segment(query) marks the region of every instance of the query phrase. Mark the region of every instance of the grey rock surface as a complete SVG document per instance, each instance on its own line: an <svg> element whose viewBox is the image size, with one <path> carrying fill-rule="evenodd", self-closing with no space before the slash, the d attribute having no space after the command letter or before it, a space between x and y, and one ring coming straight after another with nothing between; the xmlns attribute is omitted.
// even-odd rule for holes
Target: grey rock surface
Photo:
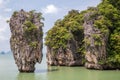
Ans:
<svg viewBox="0 0 120 80"><path fill-rule="evenodd" d="M16 11L15 11L10 19L10 23L8 24L10 24L11 36L10 40L11 50L12 50L15 61L20 72L34 72L35 68L35 64L38 62L39 63L41 63L42 59L42 55L43 41L43 34L42 29L43 23L39 20L41 20L41 13L37 13L33 11L27 12L26 12L23 10L22 10L18 12Z"/></svg>

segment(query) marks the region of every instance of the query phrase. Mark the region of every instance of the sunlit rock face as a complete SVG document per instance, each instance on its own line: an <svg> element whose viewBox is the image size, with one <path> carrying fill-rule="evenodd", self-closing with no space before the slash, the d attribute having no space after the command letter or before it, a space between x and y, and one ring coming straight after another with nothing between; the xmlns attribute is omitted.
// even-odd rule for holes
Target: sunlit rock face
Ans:
<svg viewBox="0 0 120 80"><path fill-rule="evenodd" d="M86 61L85 66L86 68L93 69L103 69L103 65L99 63L101 62L105 62L107 53L106 52L106 47L107 49L106 45L107 47L108 34L104 34L103 31L102 33L100 29L95 27L94 25L94 21L100 18L97 17L100 15L96 15L93 13L95 12L89 12L85 14L84 19L84 25L83 23L84 29L84 33L85 49L86 52L85 57ZM93 16L94 15L96 16L92 17L90 16Z"/></svg>
<svg viewBox="0 0 120 80"><path fill-rule="evenodd" d="M66 46L69 46L65 49L67 50L65 50L61 48L58 49L56 53L53 52L55 51L51 48L47 46L47 63L48 65L57 66L57 65L62 66L79 66L83 65L82 60L82 55L78 53L75 53L77 48L76 49L76 45L73 41L72 43L70 43Z"/></svg>
<svg viewBox="0 0 120 80"><path fill-rule="evenodd" d="M36 13L34 10L29 12L25 12L24 10L20 10L19 12L15 11L10 19L10 23L8 24L10 24L11 36L10 40L11 50L12 50L15 61L20 72L34 72L35 68L35 64L38 62L39 63L41 63L42 57L43 40L43 33L42 29L43 23L41 22L42 16L41 18L41 13Z"/></svg>

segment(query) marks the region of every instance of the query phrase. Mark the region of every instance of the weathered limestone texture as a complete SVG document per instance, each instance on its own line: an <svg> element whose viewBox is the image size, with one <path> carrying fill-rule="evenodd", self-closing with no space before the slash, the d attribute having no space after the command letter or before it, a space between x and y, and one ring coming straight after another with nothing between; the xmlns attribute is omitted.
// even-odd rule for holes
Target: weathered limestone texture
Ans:
<svg viewBox="0 0 120 80"><path fill-rule="evenodd" d="M84 29L84 38L85 44L86 56L85 54L86 61L85 66L86 68L95 69L103 69L103 66L99 63L102 61L104 61L105 63L107 53L106 52L106 47L107 49L106 45L107 47L108 34L103 34L100 29L97 28L93 25L95 20L97 20L99 15L96 15L96 17L89 18L93 15L95 14L92 12L88 12L90 13L86 13L84 19L84 25L83 23Z"/></svg>
<svg viewBox="0 0 120 80"><path fill-rule="evenodd" d="M34 10L29 12L24 12L26 11L22 10L18 12L16 11L15 11L10 19L10 24L11 36L10 40L11 50L12 50L15 61L20 72L34 72L35 68L35 64L38 62L39 63L41 63L42 57L43 40L43 34L42 29L43 23L40 21L42 17L41 18L41 13L36 13Z"/></svg>
<svg viewBox="0 0 120 80"><path fill-rule="evenodd" d="M72 40L67 44L67 48L65 50L61 48L58 49L56 53L53 52L55 51L51 48L47 46L47 61L48 65L53 65L58 66L56 65L63 66L79 66L83 65L82 60L83 58L81 54L77 53L76 53L78 45L77 46L77 41L73 40Z"/></svg>

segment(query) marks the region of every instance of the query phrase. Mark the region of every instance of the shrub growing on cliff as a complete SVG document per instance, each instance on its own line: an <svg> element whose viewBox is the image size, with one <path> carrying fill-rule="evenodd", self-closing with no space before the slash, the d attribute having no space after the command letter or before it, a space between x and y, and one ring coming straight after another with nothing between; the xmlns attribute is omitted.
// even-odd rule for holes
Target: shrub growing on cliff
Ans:
<svg viewBox="0 0 120 80"><path fill-rule="evenodd" d="M24 26L25 26L25 30L26 34L32 33L33 31L37 29L37 28L33 23L29 21L25 21Z"/></svg>
<svg viewBox="0 0 120 80"><path fill-rule="evenodd" d="M29 16L26 20L23 25L23 28L25 32L24 33L24 37L25 35L27 42L28 40L28 44L32 47L36 48L36 47L38 43L36 40L39 39L37 38L41 36L42 37L43 36L43 32L42 31L38 33L38 28L33 22L33 21L36 17L38 21L43 20L42 14L40 13L35 13L35 10L30 11L27 15ZM41 25L42 28L43 24L42 21L40 25ZM30 35L28 34L33 34L31 35ZM33 35L34 35L35 36L31 36Z"/></svg>
<svg viewBox="0 0 120 80"><path fill-rule="evenodd" d="M18 13L17 11L14 11L13 15L15 18Z"/></svg>
<svg viewBox="0 0 120 80"><path fill-rule="evenodd" d="M14 12L11 18L10 19L9 26L10 24L11 36L10 41L11 49L13 53L14 58L17 65L19 71L22 72L34 72L35 68L35 64L38 62L39 63L41 63L42 59L42 51L43 43L42 39L43 39L42 35L39 34L42 34L42 24L43 24L38 16L39 13L35 12L31 14L30 12L27 12L22 9L20 11Z"/></svg>
<svg viewBox="0 0 120 80"><path fill-rule="evenodd" d="M107 47L105 51L106 54L102 57L105 57L105 59L98 60L98 64L104 65L105 64L113 68L118 67L116 68L120 68L120 5L120 0L102 0L102 2L96 7L89 7L89 9L81 12L80 14L79 11L75 10L73 10L69 11L67 15L63 18L63 20L58 19L52 29L50 29L47 33L47 35L45 41L47 42L45 42L47 46L52 48L56 50L56 51L61 47L65 49L66 49L68 42L73 39L74 40L75 40L78 46L76 53L84 53L85 49L84 48L84 41L88 47L89 46L91 42L85 38L84 37L83 26L82 26L84 23L84 17L85 13L90 12L91 12L92 15L88 15L87 20L93 20L93 27L95 27L94 29L99 31L101 35L99 35L96 33L94 34L93 32L92 39L93 37L95 41L94 42L95 47L101 47L103 44L106 48ZM104 38L107 40L102 39L100 38ZM107 54L107 56L105 55Z"/></svg>
<svg viewBox="0 0 120 80"><path fill-rule="evenodd" d="M97 7L97 9L92 7L87 10L87 12L91 12L94 14L90 16L90 20L94 19L94 27L98 29L100 29L102 35L104 36L104 34L108 34L109 36L107 44L107 55L106 59L107 57L106 61L101 61L100 59L99 63L110 65L110 66L116 68L114 67L118 67L119 69L120 65L119 66L120 62L120 43L119 45L120 39L119 40L120 36L120 10L118 4L120 4L120 0L103 0ZM99 46L104 45L101 42L101 40L99 36L93 35L94 40L95 38L94 44ZM94 16L97 16L97 19L95 19L96 17ZM105 37L107 37L106 35ZM88 40L87 42L89 42Z"/></svg>
<svg viewBox="0 0 120 80"><path fill-rule="evenodd" d="M119 66L120 62L120 6L117 4L120 4L120 0L103 0L103 1L102 3L98 5L99 11L102 15L103 17L100 21L96 21L95 24L96 27L100 27L102 31L107 32L109 32L109 36L107 50L108 55L107 56L107 60L106 62L113 67L117 67L120 68L120 64ZM106 31L106 28L110 29L108 30L110 31ZM104 27L101 27L102 26Z"/></svg>
<svg viewBox="0 0 120 80"><path fill-rule="evenodd" d="M76 41L79 46L77 51L75 52L78 53L78 52L81 53L81 50L84 48L82 48L83 46L82 39L83 41L83 25L82 27L83 19L83 13L84 13L83 11L80 15L79 11L75 10L72 10L67 13L69 14L65 16L63 20L60 19L55 22L55 24L52 29L50 29L47 33L47 35L45 41L46 41L45 44L50 47L57 51L59 48L67 49L67 45L70 41L71 40L76 40ZM81 46L82 49L80 49Z"/></svg>
<svg viewBox="0 0 120 80"><path fill-rule="evenodd" d="M63 27L54 27L46 33L48 34L46 35L50 35L46 37L46 43L45 44L50 47L51 47L55 50L59 49L61 47L63 49L65 49L67 46L66 45L68 41L69 40L73 37L72 36L69 32L68 30L67 32L67 29Z"/></svg>

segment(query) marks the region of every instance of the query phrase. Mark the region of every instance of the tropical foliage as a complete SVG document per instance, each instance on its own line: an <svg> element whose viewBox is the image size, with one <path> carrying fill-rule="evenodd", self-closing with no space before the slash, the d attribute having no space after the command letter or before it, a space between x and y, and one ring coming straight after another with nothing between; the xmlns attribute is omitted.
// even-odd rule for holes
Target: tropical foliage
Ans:
<svg viewBox="0 0 120 80"><path fill-rule="evenodd" d="M97 25L99 23L107 24L106 25L109 29L109 33L108 46L107 50L108 54L107 59L107 63L110 65L118 67L120 66L120 5L119 7L120 3L120 0L103 0L103 1L102 3L98 5L99 10L99 14L100 12L103 16L105 21L101 22L102 21L98 22L97 21ZM105 28L104 30L106 30Z"/></svg>
<svg viewBox="0 0 120 80"><path fill-rule="evenodd" d="M94 27L95 27L101 30L102 35L107 34L109 35L107 49L107 60L102 63L106 63L112 66L120 66L120 0L102 0L102 1L96 8L92 7L91 7L86 10L79 13L79 11L75 10L73 10L69 11L67 15L63 18L63 20L58 19L52 29L50 29L47 33L46 40L45 38L46 42L45 44L50 47L51 47L56 50L60 48L61 47L65 49L66 49L67 46L66 46L69 40L74 39L77 41L78 41L79 47L78 51L83 53L84 49L83 43L80 42L84 42L83 39L84 38L83 31L83 26L82 26L84 22L84 14L88 12L92 11L94 14L89 17L89 19L94 19ZM93 35L93 37L98 41L94 44L98 45L102 45L101 41L99 36ZM97 16L98 19L95 19L96 15ZM89 45L89 41L86 40L88 43Z"/></svg>
<svg viewBox="0 0 120 80"><path fill-rule="evenodd" d="M70 11L69 11L68 15L64 16L64 19L63 20L59 19L55 22L55 24L52 29L50 29L47 33L47 35L45 39L46 40L45 44L49 47L53 47L51 48L54 49L56 51L60 48L64 49L68 48L67 47L68 42L70 42L70 40L74 39L79 42L77 43L82 46L82 43L81 43L83 39L83 25L82 27L83 19L83 11L82 13L78 13L80 12L76 10L72 10ZM80 50L79 48L76 52L79 51L80 53Z"/></svg>

